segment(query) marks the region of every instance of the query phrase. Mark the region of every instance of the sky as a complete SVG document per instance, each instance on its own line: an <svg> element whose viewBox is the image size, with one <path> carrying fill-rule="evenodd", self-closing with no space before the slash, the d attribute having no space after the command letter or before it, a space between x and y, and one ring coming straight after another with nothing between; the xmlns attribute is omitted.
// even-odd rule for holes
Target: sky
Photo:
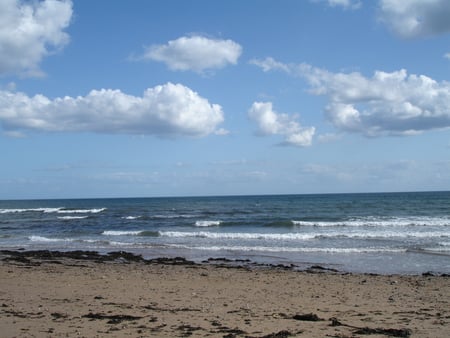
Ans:
<svg viewBox="0 0 450 338"><path fill-rule="evenodd" d="M450 2L446 0L246 0L136 1L0 0L0 199L132 197L375 192L450 190Z"/></svg>

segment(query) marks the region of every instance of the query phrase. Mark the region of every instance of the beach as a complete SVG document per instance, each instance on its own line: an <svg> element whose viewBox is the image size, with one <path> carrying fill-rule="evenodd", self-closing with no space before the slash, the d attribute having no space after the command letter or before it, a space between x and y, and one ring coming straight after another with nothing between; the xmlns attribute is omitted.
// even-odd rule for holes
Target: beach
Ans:
<svg viewBox="0 0 450 338"><path fill-rule="evenodd" d="M107 255L83 251L68 253L45 251L2 251L0 267L0 325L3 337L205 337L358 337L369 335L373 337L447 337L450 330L450 278L446 275L394 275L352 274L316 266L300 271L291 266L259 265L245 260L237 261L214 259L201 263L196 263L180 258L146 260L141 257L123 252Z"/></svg>

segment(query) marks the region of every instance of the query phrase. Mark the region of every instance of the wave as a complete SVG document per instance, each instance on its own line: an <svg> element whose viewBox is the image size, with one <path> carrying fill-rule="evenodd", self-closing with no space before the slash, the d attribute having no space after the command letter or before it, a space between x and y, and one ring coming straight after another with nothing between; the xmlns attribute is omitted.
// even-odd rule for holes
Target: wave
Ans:
<svg viewBox="0 0 450 338"><path fill-rule="evenodd" d="M0 209L0 214L15 213L31 212L35 212L52 213L57 212L63 208L27 208L25 209Z"/></svg>
<svg viewBox="0 0 450 338"><path fill-rule="evenodd" d="M377 217L367 217L365 218L359 218L337 221L310 221L292 220L292 224L296 226L328 227L397 227L420 226L442 226L440 227L450 226L450 217L399 217L395 218Z"/></svg>
<svg viewBox="0 0 450 338"><path fill-rule="evenodd" d="M51 243L62 242L82 243L86 243L91 245L95 245L95 247L104 246L129 246L130 244L131 243L118 242L114 241L102 240L90 239L68 238L50 238L42 236L34 235L33 236L29 236L28 239L33 242Z"/></svg>
<svg viewBox="0 0 450 338"><path fill-rule="evenodd" d="M270 252L289 252L293 253L297 252L308 253L398 253L407 252L407 249L398 248L378 247L356 248L319 248L313 247L309 248L301 247L278 247L256 246L196 246L176 245L172 245L171 247L195 250L210 251L247 251Z"/></svg>
<svg viewBox="0 0 450 338"><path fill-rule="evenodd" d="M85 219L89 217L90 216L61 216L57 217L58 219L65 220L72 220Z"/></svg>
<svg viewBox="0 0 450 338"><path fill-rule="evenodd" d="M135 230L131 231L127 230L108 230L102 232L102 235L109 236L134 236L153 237L157 237L161 234L160 233L156 231L151 231Z"/></svg>
<svg viewBox="0 0 450 338"><path fill-rule="evenodd" d="M0 214L15 213L33 212L52 213L66 214L83 213L99 213L104 211L108 209L106 208L88 209L69 209L61 207L57 207L59 208L34 208L12 209L0 209Z"/></svg>
<svg viewBox="0 0 450 338"><path fill-rule="evenodd" d="M450 247L430 247L428 248L421 249L423 250L421 251L428 252L447 253L450 253Z"/></svg>
<svg viewBox="0 0 450 338"><path fill-rule="evenodd" d="M113 236L134 236L138 235L143 231L130 231L112 230L110 231L104 231L103 230L102 235Z"/></svg>
<svg viewBox="0 0 450 338"><path fill-rule="evenodd" d="M203 227L218 226L221 224L221 221L196 221L195 224L195 226L199 227Z"/></svg>
<svg viewBox="0 0 450 338"><path fill-rule="evenodd" d="M125 216L120 218L128 220L134 220L139 219L142 217L140 216Z"/></svg>
<svg viewBox="0 0 450 338"><path fill-rule="evenodd" d="M179 238L183 237L217 239L230 239L235 240L239 239L246 240L281 240L285 241L302 240L343 238L364 239L375 239L406 238L441 238L450 237L450 232L416 232L412 233L384 232L369 232L347 233L336 233L332 234L328 233L262 233L225 233L201 231L197 232L162 231L158 232L161 236Z"/></svg>
<svg viewBox="0 0 450 338"><path fill-rule="evenodd" d="M265 224L266 227L275 227L282 228L284 227L291 228L295 225L301 225L299 224L295 224L301 221L280 220L276 220L278 221L273 221Z"/></svg>
<svg viewBox="0 0 450 338"><path fill-rule="evenodd" d="M33 236L29 236L28 239L33 242L61 242L61 241L65 242L74 241L70 239L54 238L49 238L41 236L35 235L31 235Z"/></svg>
<svg viewBox="0 0 450 338"><path fill-rule="evenodd" d="M55 212L62 214L66 214L87 213L100 213L106 210L107 210L107 208L103 208L87 209L72 209L58 208L60 209Z"/></svg>
<svg viewBox="0 0 450 338"><path fill-rule="evenodd" d="M278 240L292 240L299 239L304 240L316 238L314 234L303 234L297 233L279 234L257 233L221 233L201 231L199 232L189 232L167 231L159 231L160 235L164 237L194 237L214 239L255 239Z"/></svg>

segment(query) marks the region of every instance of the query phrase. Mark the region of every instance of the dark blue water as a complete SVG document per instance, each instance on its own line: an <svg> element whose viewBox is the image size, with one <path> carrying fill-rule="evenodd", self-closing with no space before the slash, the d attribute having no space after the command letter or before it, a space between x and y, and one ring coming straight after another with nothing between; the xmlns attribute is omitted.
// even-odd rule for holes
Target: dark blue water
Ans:
<svg viewBox="0 0 450 338"><path fill-rule="evenodd" d="M420 273L428 271L450 273L450 192L424 192L418 193L299 195L163 198L0 201L0 248L46 249L63 250L81 249L102 251L125 250L139 253L149 257L181 255L194 260L201 260L210 257L249 258L258 262L298 264L298 265L321 264L348 271L390 273Z"/></svg>

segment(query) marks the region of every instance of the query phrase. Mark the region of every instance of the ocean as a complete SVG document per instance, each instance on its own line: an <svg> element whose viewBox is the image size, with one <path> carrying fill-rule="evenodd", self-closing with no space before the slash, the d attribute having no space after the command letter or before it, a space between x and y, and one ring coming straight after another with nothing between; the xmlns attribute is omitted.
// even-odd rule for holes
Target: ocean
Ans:
<svg viewBox="0 0 450 338"><path fill-rule="evenodd" d="M299 195L145 198L30 200L0 201L0 249L96 250L103 253L122 250L140 254L147 258L182 256L197 262L210 258L247 259L262 264L296 265L299 269L315 265L351 272L391 274L450 273L450 192L420 192L414 193L323 194Z"/></svg>

